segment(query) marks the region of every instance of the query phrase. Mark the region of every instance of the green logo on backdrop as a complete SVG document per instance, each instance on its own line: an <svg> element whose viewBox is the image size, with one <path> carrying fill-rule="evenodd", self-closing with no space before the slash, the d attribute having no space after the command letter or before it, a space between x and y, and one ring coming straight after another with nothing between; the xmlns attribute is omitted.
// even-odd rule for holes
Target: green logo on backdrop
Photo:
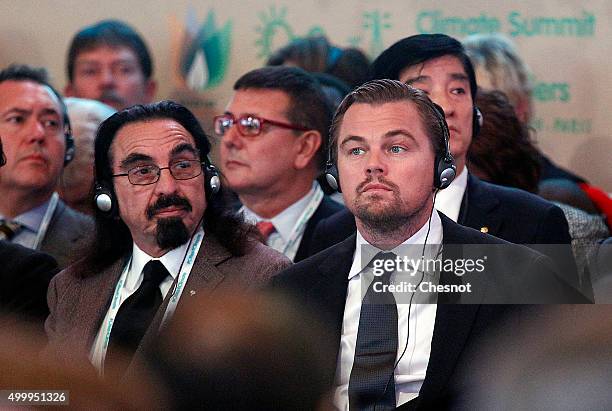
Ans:
<svg viewBox="0 0 612 411"><path fill-rule="evenodd" d="M304 35L297 35L287 19L287 7L276 8L276 6L271 6L268 10L258 13L259 23L255 30L257 34L257 39L254 44L259 48L258 58L267 58L277 49L298 38L318 35L325 36L326 32L321 26L316 25L310 27ZM390 20L390 13L377 10L362 12L362 23L360 27L369 33L369 55L376 56L384 50L383 32L391 27ZM367 48L362 44L364 36L358 35L348 37L347 43L352 47L356 47Z"/></svg>
<svg viewBox="0 0 612 411"><path fill-rule="evenodd" d="M231 46L231 36L232 24L228 21L222 28L216 25L214 11L210 10L204 22L199 27L195 19L195 11L191 10L188 14L185 30L185 36L183 41L179 66L180 73L189 88L196 91L216 87L222 82L228 69Z"/></svg>

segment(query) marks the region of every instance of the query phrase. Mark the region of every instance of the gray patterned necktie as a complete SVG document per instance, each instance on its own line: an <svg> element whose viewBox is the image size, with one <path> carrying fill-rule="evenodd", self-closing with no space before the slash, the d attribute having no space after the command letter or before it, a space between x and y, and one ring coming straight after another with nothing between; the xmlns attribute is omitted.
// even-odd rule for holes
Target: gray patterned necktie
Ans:
<svg viewBox="0 0 612 411"><path fill-rule="evenodd" d="M398 343L398 314L396 302L392 292L375 292L374 283L389 285L393 270L385 272L382 276L374 278L367 291L362 302L356 344L354 361L349 380L349 401L351 410L392 410L396 408L394 372ZM373 265L374 260L393 260L396 256L392 253L378 253L369 265Z"/></svg>

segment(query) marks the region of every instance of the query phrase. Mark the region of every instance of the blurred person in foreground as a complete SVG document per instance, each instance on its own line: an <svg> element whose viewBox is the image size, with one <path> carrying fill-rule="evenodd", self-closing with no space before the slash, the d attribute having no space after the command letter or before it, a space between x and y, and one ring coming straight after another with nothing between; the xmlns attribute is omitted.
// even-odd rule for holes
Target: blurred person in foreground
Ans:
<svg viewBox="0 0 612 411"><path fill-rule="evenodd" d="M235 410L331 410L330 387L326 383L325 375L333 371L326 360L333 352L331 343L324 327L303 307L298 306L295 302L267 294L247 294L239 293L219 293L204 300L195 300L177 316L147 353L149 373L162 381L172 395L172 409Z"/></svg>
<svg viewBox="0 0 612 411"><path fill-rule="evenodd" d="M612 377L610 366L612 362L612 328L610 320L612 316L612 305L598 304L589 306L553 306L525 321L513 330L514 343L511 347L503 343L508 334L502 333L480 347L465 377L471 381L467 399L456 402L454 409L460 410L501 409L524 411L531 410L569 411L574 410L604 410L612 408L612 393L609 388L609 382Z"/></svg>
<svg viewBox="0 0 612 411"><path fill-rule="evenodd" d="M155 380L147 373L134 373L134 381L128 385L118 379L104 381L100 380L94 370L85 364L73 361L50 361L40 355L46 341L45 337L23 326L14 326L10 328L1 327L0 332L0 370L0 387L5 391L1 409L46 409L51 406L76 410L115 410L138 411L156 409L167 409L169 404L167 392L162 384ZM51 400L47 402L33 402L29 405L25 400L29 398ZM12 403L8 395L10 390L14 393ZM18 393L25 393L26 397L17 397Z"/></svg>

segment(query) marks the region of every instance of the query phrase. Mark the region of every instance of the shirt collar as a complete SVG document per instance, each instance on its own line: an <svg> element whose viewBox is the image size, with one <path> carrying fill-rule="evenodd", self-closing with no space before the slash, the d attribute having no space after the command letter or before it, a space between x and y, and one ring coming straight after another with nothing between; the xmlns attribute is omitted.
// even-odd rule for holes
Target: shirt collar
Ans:
<svg viewBox="0 0 612 411"><path fill-rule="evenodd" d="M18 222L23 226L37 234L43 218L48 207L50 202L50 197L46 202L13 218L12 221ZM4 219L4 216L0 215L0 219Z"/></svg>
<svg viewBox="0 0 612 411"><path fill-rule="evenodd" d="M138 281L145 265L151 260L159 260L169 272L173 279L177 277L179 269L180 269L187 251L190 240L184 244L170 251L158 258L151 257L147 253L143 251L134 243L133 244L132 260L126 281L126 287L129 289L135 289ZM203 234L203 230L200 226L198 232Z"/></svg>
<svg viewBox="0 0 612 411"><path fill-rule="evenodd" d="M388 251L398 254L397 250L401 247L407 245L420 245L424 244L427 237L427 244L441 244L442 240L442 226L440 217L437 212L433 212L431 217L417 232L393 249ZM351 268L348 275L349 280L358 274L362 272L365 267L377 253L383 251L368 243L357 229L356 247ZM431 227L429 222L431 219Z"/></svg>
<svg viewBox="0 0 612 411"><path fill-rule="evenodd" d="M464 167L463 171L454 179L448 187L438 192L436 196L435 208L451 219L456 222L458 219L463 198L467 186L468 172L467 167Z"/></svg>
<svg viewBox="0 0 612 411"><path fill-rule="evenodd" d="M268 221L272 222L277 232L285 242L288 240L299 218L314 196L319 185L317 181L314 181L310 190L306 195L270 219L265 219L254 212L244 205L241 210L244 214L244 218L248 221L255 223L262 221Z"/></svg>

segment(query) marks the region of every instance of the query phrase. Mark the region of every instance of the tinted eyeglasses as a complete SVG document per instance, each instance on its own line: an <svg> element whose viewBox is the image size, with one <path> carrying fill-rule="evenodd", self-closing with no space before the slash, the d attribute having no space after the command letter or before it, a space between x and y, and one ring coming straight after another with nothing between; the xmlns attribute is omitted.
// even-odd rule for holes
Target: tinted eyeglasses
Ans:
<svg viewBox="0 0 612 411"><path fill-rule="evenodd" d="M264 124L268 124L283 128L301 131L307 131L311 129L304 127L253 116L244 116L236 119L232 114L227 113L214 117L214 129L216 134L222 137L232 126L237 125L237 129L240 135L246 137L255 137L261 134Z"/></svg>
<svg viewBox="0 0 612 411"><path fill-rule="evenodd" d="M205 164L199 160L179 160L170 164L166 167L160 167L154 164L150 164L140 165L129 169L127 173L122 173L111 175L114 177L127 176L130 183L134 185L147 185L156 183L160 179L161 170L168 169L173 178L177 180L186 180L194 178L202 174L202 166Z"/></svg>

